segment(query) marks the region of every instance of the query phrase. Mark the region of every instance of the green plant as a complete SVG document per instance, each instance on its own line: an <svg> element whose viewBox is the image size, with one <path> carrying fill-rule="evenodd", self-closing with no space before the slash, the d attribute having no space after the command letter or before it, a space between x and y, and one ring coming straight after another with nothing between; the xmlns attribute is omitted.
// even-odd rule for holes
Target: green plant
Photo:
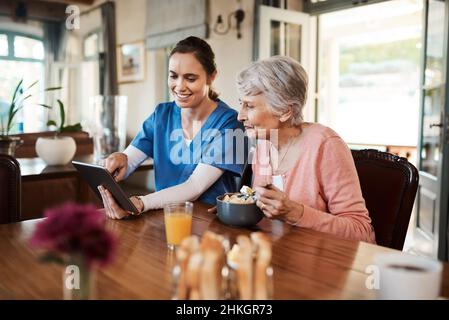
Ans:
<svg viewBox="0 0 449 320"><path fill-rule="evenodd" d="M0 135L4 136L9 135L14 123L14 118L19 111L25 106L25 101L34 95L30 93L30 89L38 83L38 79L25 89L23 87L23 79L21 79L14 90L10 105L9 106L7 114L7 122L6 127L4 123L3 118L0 121ZM61 89L61 87L50 87L43 90L46 91L50 91L57 90ZM36 103L32 104L37 105L47 108L52 108L49 106L44 104Z"/></svg>
<svg viewBox="0 0 449 320"><path fill-rule="evenodd" d="M82 128L79 122L73 125L64 126L65 122L65 114L64 105L61 100L58 99L57 102L59 106L60 116L60 122L59 127L54 120L50 120L47 122L47 126L56 126L57 128L56 133L59 134L63 132L70 132L81 131Z"/></svg>

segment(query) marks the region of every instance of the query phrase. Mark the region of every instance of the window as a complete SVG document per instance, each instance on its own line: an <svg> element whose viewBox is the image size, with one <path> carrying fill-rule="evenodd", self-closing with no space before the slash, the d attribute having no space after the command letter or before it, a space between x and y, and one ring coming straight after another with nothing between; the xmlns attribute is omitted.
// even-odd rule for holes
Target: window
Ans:
<svg viewBox="0 0 449 320"><path fill-rule="evenodd" d="M422 25L422 1L404 0L397 0L325 14L320 17L321 49L320 54L320 84L319 121L331 127L339 133L347 143L358 145L416 147L418 135L420 59Z"/></svg>
<svg viewBox="0 0 449 320"><path fill-rule="evenodd" d="M99 31L95 31L97 32L92 33L85 37L83 44L84 58L87 59L97 58L101 48L100 49L101 45L100 40Z"/></svg>
<svg viewBox="0 0 449 320"><path fill-rule="evenodd" d="M14 53L15 57L20 58L28 58L40 60L44 60L44 49L42 41L26 37L20 36L14 36Z"/></svg>
<svg viewBox="0 0 449 320"><path fill-rule="evenodd" d="M0 34L0 56L7 56L8 54L8 39L6 35L2 34Z"/></svg>
<svg viewBox="0 0 449 320"><path fill-rule="evenodd" d="M99 94L100 94L100 84L104 75L100 75L100 64L101 54L103 51L101 28L88 33L83 40L83 54L84 58L81 66L81 70L75 70L68 67L65 68L65 73L74 75L71 77L78 77L80 81L79 91L84 93L78 97L73 96L71 101L77 101L79 114L83 126L88 127L92 111L91 108L92 105L91 98ZM61 79L61 83L63 87L71 87L71 84L64 79ZM67 95L69 98L69 91Z"/></svg>
<svg viewBox="0 0 449 320"><path fill-rule="evenodd" d="M45 74L44 57L45 59L44 47L42 39L33 36L7 31L0 31L0 118L6 117L14 89L22 78L24 90L38 79L38 83L30 91L34 95L27 100L27 104L15 117L16 122L11 133L34 132L45 129L45 122L44 118L45 112L44 108L34 105L34 103L44 103L43 95L35 94L43 91L45 79Z"/></svg>

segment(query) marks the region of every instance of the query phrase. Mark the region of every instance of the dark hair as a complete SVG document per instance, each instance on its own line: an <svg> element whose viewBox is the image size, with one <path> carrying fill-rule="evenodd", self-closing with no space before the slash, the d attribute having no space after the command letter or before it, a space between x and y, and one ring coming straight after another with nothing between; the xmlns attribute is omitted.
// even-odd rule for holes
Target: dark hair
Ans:
<svg viewBox="0 0 449 320"><path fill-rule="evenodd" d="M195 57L200 63L206 72L207 75L210 76L216 71L215 55L210 46L207 42L197 37L190 36L182 40L177 43L170 53L169 57L176 53L192 53ZM210 87L208 95L210 99L215 100L218 98L219 94Z"/></svg>

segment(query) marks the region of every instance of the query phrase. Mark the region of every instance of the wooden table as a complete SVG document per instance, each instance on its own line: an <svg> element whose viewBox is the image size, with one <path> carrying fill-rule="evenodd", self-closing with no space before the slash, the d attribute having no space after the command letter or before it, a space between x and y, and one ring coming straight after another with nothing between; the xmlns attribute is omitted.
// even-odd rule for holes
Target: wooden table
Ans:
<svg viewBox="0 0 449 320"><path fill-rule="evenodd" d="M33 219L42 217L43 211L48 207L54 206L65 201L74 201L82 203L86 203L90 202L99 205L101 204L86 182L81 178L78 172L71 163L61 166L47 166L43 160L39 158L19 158L18 161L21 167L22 185L22 197L21 220ZM89 163L94 163L93 155L85 155L81 156L76 156L73 160ZM150 170L154 169L152 160L147 160L140 166L135 171Z"/></svg>
<svg viewBox="0 0 449 320"><path fill-rule="evenodd" d="M374 254L395 251L386 248L361 242L340 239L330 235L287 225L279 221L262 220L254 230L233 228L223 225L214 214L207 213L208 206L195 202L192 232L200 236L207 229L230 237L232 244L238 234L247 234L255 230L261 230L269 234L273 241L274 299L374 299L375 292L366 288L365 283L368 275L365 271L366 267L373 263ZM171 271L174 264L174 254L166 248L163 214L161 210L149 212L133 220L107 220L107 228L117 236L119 244L117 256L113 264L98 272L98 299L170 299L172 294ZM26 240L31 234L38 220L34 220L8 225L0 225L0 299L62 299L62 266L42 263L38 261L37 251L29 247ZM442 295L449 298L449 265L445 263L442 287Z"/></svg>

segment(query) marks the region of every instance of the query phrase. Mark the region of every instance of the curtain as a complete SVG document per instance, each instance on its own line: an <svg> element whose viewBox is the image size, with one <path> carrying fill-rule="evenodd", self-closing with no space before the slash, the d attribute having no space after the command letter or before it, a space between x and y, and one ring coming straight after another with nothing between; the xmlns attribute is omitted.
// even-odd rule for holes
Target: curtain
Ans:
<svg viewBox="0 0 449 320"><path fill-rule="evenodd" d="M55 83L54 75L54 66L56 62L64 61L66 52L65 48L67 41L67 34L65 31L65 25L64 21L59 22L57 21L42 21L43 33L43 38L45 54L45 80L44 86L49 87L61 85L61 83ZM42 115L45 120L43 123L44 127L39 129L44 129L47 121L50 118L55 119L59 119L59 109L53 108L52 110L42 109ZM48 105L54 106L57 98L62 99L60 92L55 91L53 92L48 92L45 96L45 103Z"/></svg>
<svg viewBox="0 0 449 320"><path fill-rule="evenodd" d="M147 49L156 49L168 47L174 44L188 36L196 36L202 38L206 38L208 34L207 21L207 4L206 0L167 0L163 1L157 0L147 0L146 39L146 45Z"/></svg>
<svg viewBox="0 0 449 320"><path fill-rule="evenodd" d="M52 85L51 80L51 67L53 63L61 60L63 56L63 51L66 35L64 27L64 22L45 21L41 24L43 24L43 39L45 51L45 72L46 76L45 83L47 87Z"/></svg>

